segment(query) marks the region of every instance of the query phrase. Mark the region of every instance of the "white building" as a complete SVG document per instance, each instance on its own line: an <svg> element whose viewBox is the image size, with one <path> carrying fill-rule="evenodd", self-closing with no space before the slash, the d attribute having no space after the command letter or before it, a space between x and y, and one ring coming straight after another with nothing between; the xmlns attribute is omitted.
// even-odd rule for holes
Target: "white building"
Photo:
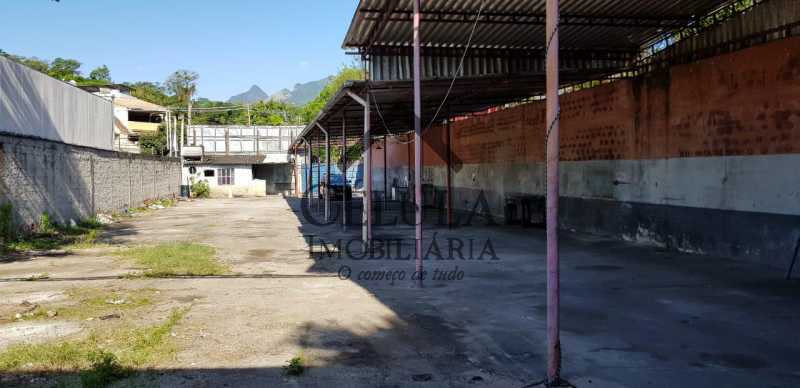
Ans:
<svg viewBox="0 0 800 388"><path fill-rule="evenodd" d="M190 185L195 182L204 181L208 182L213 197L253 196L264 196L272 194L289 194L293 187L292 161L289 154L289 146L302 128L298 126L192 126L187 130L187 145L182 148L184 184Z"/></svg>

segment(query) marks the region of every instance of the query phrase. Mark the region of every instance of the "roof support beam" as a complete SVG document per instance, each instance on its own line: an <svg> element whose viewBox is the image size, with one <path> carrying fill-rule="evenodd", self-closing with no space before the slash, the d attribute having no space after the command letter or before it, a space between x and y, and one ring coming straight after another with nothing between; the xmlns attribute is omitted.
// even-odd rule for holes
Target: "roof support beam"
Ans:
<svg viewBox="0 0 800 388"><path fill-rule="evenodd" d="M331 153L330 146L330 137L328 132L319 122L315 122L316 126L322 131L325 137L326 155L326 177L325 184L326 184L324 196L324 209L325 219L326 223L330 221L330 180L331 174L330 157Z"/></svg>
<svg viewBox="0 0 800 388"><path fill-rule="evenodd" d="M694 20L692 16L665 17L630 15L601 15L563 14L560 21L560 25L583 26L594 26L632 28L679 28L687 25ZM482 24L518 25L527 25L544 26L546 22L546 15L533 13L483 12L478 20ZM430 11L420 11L421 19L426 22L465 24L472 24L476 22L476 12L441 11ZM395 22L409 22L413 17L413 11L394 9L390 11L373 8L362 8L358 11L365 15L364 19L370 21L377 21L384 24L388 21ZM372 43L379 39L379 33L378 36L372 38Z"/></svg>
<svg viewBox="0 0 800 388"><path fill-rule="evenodd" d="M368 107L368 103L362 98L356 94L349 90L345 91L350 98L351 98L363 107Z"/></svg>

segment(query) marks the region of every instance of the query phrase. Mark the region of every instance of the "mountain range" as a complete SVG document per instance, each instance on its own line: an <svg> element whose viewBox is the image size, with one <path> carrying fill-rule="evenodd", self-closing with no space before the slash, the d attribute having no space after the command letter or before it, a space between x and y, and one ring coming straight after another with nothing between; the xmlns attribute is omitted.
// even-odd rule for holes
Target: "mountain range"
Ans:
<svg viewBox="0 0 800 388"><path fill-rule="evenodd" d="M293 89L283 89L271 95L269 95L258 86L254 85L246 92L233 96L227 101L230 103L254 103L260 101L266 101L270 100L290 103L300 106L304 105L314 99L334 77L327 77L320 80L295 84Z"/></svg>

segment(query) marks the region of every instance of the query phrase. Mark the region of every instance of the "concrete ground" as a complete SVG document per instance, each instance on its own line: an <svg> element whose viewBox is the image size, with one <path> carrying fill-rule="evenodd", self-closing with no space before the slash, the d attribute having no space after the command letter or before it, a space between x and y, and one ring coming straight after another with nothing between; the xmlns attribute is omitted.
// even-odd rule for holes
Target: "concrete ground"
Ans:
<svg viewBox="0 0 800 388"><path fill-rule="evenodd" d="M385 248L363 258L357 243L361 226L317 225L305 215L299 202L276 197L253 199L226 199L189 202L111 227L105 237L113 246L175 241L190 241L215 245L220 259L231 264L236 276L182 279L115 279L131 270L129 265L111 257L107 248L66 254L0 260L0 305L59 297L67 288L86 285L157 289L165 302L158 311L181 305L193 306L175 334L180 348L176 359L147 372L155 386L176 387L261 386L356 387L521 387L541 379L545 372L545 244L542 230L500 226L495 227L427 228L428 256L424 288L413 285L414 262L403 259L411 254L413 230L408 226L376 227L376 238L391 240L388 259ZM562 242L562 308L563 376L577 387L800 387L800 283L784 281L781 270L744 262L680 254L585 236L565 235ZM30 330L7 322L0 325L0 336L27 330L26 342L75 335L74 330ZM295 355L306 359L311 368L298 378L284 375L283 366ZM17 280L41 273L49 274L48 280L29 282ZM436 270L446 272L443 278L433 279ZM340 240L341 259L333 243Z"/></svg>

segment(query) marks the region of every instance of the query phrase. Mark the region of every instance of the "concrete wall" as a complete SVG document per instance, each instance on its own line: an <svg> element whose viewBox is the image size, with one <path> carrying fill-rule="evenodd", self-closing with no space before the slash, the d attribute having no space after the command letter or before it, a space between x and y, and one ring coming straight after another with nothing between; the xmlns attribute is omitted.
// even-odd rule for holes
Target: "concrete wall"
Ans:
<svg viewBox="0 0 800 388"><path fill-rule="evenodd" d="M114 137L113 128L113 108L111 102L56 79L0 56L0 133L28 136L63 142L69 144L111 150Z"/></svg>
<svg viewBox="0 0 800 388"><path fill-rule="evenodd" d="M780 266L787 261L800 234L800 90L800 38L791 38L686 65L676 66L662 73L612 83L562 96L562 188L562 227L612 236L693 252L759 258ZM454 209L471 210L482 192L494 217L502 218L505 199L513 194L544 194L545 107L542 101L454 122L450 126ZM442 189L446 188L447 128L437 127L425 134L423 183ZM389 180L407 176L408 159L413 160L413 147L389 143ZM374 150L376 160L382 161L381 150ZM375 190L383 190L382 183L376 181Z"/></svg>
<svg viewBox="0 0 800 388"><path fill-rule="evenodd" d="M0 135L0 203L10 202L13 206L16 225L23 226L37 223L42 213L47 212L58 222L65 223L71 219L76 220L88 218L97 213L122 211L126 208L138 206L146 200L174 196L180 192L180 163L177 159L157 158L74 146L56 142L16 136Z"/></svg>

